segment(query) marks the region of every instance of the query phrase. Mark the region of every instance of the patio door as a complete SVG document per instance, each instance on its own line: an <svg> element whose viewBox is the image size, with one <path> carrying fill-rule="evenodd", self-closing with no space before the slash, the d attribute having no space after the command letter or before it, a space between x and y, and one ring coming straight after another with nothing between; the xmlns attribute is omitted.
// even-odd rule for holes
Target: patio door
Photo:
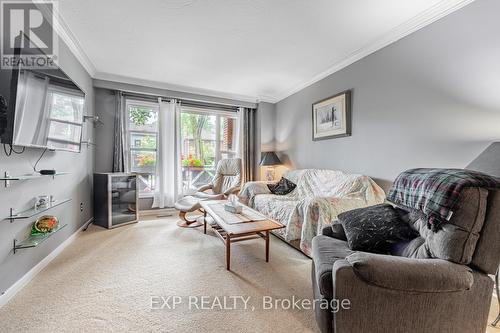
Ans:
<svg viewBox="0 0 500 333"><path fill-rule="evenodd" d="M181 133L181 156L183 189L186 194L194 191L201 186L211 182L214 175L216 166L219 160L226 158L231 158L236 157L237 151L236 147L237 141L237 120L236 112L221 111L183 106L181 110L181 117L180 121Z"/></svg>

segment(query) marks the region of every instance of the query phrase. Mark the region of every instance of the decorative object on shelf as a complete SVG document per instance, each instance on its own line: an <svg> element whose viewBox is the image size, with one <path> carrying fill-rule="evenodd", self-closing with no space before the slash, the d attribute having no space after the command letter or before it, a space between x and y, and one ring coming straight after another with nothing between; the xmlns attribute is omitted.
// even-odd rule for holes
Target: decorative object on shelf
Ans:
<svg viewBox="0 0 500 333"><path fill-rule="evenodd" d="M236 214L238 214L242 213L243 209L242 205L239 202L239 201L238 197L234 194L230 194L228 197L228 201L224 204L224 209L229 212Z"/></svg>
<svg viewBox="0 0 500 333"><path fill-rule="evenodd" d="M49 233L56 229L59 224L58 218L54 216L50 215L44 215L36 220L33 224L32 226L31 235L35 235Z"/></svg>
<svg viewBox="0 0 500 333"><path fill-rule="evenodd" d="M312 127L313 141L349 136L351 135L351 94L350 90L348 90L312 104Z"/></svg>
<svg viewBox="0 0 500 333"><path fill-rule="evenodd" d="M56 170L52 169L43 169L45 170L41 170L38 172L42 175L55 175L57 173Z"/></svg>
<svg viewBox="0 0 500 333"><path fill-rule="evenodd" d="M54 174L41 174L37 172L37 173L14 176L13 176L7 171L5 171L3 177L0 177L0 181L3 181L5 187L9 187L11 185L11 181L17 181L28 180L37 179L43 177L52 177L53 179L57 176L66 175L71 173L67 172L57 172Z"/></svg>
<svg viewBox="0 0 500 333"><path fill-rule="evenodd" d="M275 177L275 167L282 164L275 152L264 152L260 163L261 166L267 166L266 172L265 174L266 180L270 182L274 181Z"/></svg>
<svg viewBox="0 0 500 333"><path fill-rule="evenodd" d="M50 232L31 235L27 238L21 241L14 239L13 244L13 249L14 255L19 249L23 249L32 248L36 247L42 243L47 239L68 225L66 224L57 227Z"/></svg>
<svg viewBox="0 0 500 333"><path fill-rule="evenodd" d="M36 210L44 209L50 206L51 200L49 196L47 195L40 195L42 196L37 196L35 199L35 203L34 207L35 209Z"/></svg>
<svg viewBox="0 0 500 333"><path fill-rule="evenodd" d="M5 220L10 220L11 224L14 220L30 218L43 212L63 204L68 202L72 200L70 199L57 200L53 200L52 195L48 206L44 208L36 209L33 205L30 209L17 213L15 209L14 208L10 208L10 215L7 217L3 219Z"/></svg>

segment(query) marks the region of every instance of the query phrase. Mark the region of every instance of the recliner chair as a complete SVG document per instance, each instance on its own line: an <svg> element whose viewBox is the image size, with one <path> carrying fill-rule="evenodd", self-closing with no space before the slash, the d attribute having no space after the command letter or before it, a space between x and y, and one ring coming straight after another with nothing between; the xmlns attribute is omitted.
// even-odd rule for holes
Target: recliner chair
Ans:
<svg viewBox="0 0 500 333"><path fill-rule="evenodd" d="M211 183L201 186L194 195L186 196L178 200L175 204L175 208L179 210L179 214L180 220L177 224L182 227L197 227L202 225L202 221L187 219L186 214L201 209L200 201L207 200L221 200L226 198L231 194L235 194L240 191L241 181L241 168L242 162L240 158L233 158L231 159L223 159L218 162L215 175ZM205 192L211 190L211 193Z"/></svg>
<svg viewBox="0 0 500 333"><path fill-rule="evenodd" d="M493 280L486 274L495 274L500 260L500 191L481 188L468 188L461 192L458 206L449 222L436 232L427 229L425 216L419 211L404 209L408 213L403 217L420 232L420 237L399 246L399 250L391 256L352 251L348 248L344 232L338 222L323 229L323 234L315 237L312 242L312 277L313 291L316 302L349 299L351 304L350 310L340 310L335 313L328 309L315 308L317 324L322 332L348 333L378 332L467 333L485 333L493 288Z"/></svg>

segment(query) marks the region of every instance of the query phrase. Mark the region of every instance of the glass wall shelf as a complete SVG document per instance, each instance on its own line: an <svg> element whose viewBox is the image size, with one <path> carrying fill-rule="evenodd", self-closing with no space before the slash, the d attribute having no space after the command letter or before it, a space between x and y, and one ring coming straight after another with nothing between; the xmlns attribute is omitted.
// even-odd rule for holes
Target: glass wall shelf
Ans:
<svg viewBox="0 0 500 333"><path fill-rule="evenodd" d="M37 208L39 209L32 208L15 214L13 208L11 208L11 215L3 220L11 220L12 223L14 221L12 220L20 219L24 219L32 217L48 210L68 202L72 200L73 199L65 199L61 200L58 200L50 202L48 206L44 208Z"/></svg>
<svg viewBox="0 0 500 333"><path fill-rule="evenodd" d="M51 232L43 234L33 235L31 235L27 238L21 241L16 241L14 238L14 243L13 250L15 254L17 250L21 249L32 248L37 246L44 242L47 239L60 230L67 226L67 224L64 225L60 226L59 226Z"/></svg>
<svg viewBox="0 0 500 333"><path fill-rule="evenodd" d="M0 177L0 181L4 181L4 185L5 187L9 187L10 185L10 181L18 181L36 179L44 177L50 177L54 178L57 176L71 174L68 172L59 172L55 174L51 175L42 175L37 173L31 174L19 175L15 176L11 175L7 172L5 172L3 177Z"/></svg>

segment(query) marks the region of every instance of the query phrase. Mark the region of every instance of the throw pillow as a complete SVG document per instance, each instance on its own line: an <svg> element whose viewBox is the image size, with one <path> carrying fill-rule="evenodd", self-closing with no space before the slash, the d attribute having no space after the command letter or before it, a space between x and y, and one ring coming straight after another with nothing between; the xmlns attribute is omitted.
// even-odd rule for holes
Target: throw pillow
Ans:
<svg viewBox="0 0 500 333"><path fill-rule="evenodd" d="M419 236L419 233L414 229L404 220L400 216L397 210L392 206L388 204L382 204L378 205L357 209L342 213L337 217L344 227L348 245L351 250L375 253L388 253L392 245L406 240L410 240Z"/></svg>
<svg viewBox="0 0 500 333"><path fill-rule="evenodd" d="M278 183L274 184L269 184L267 185L271 193L278 195L285 195L291 192L296 188L296 184L295 184L289 180L283 177L282 177Z"/></svg>

